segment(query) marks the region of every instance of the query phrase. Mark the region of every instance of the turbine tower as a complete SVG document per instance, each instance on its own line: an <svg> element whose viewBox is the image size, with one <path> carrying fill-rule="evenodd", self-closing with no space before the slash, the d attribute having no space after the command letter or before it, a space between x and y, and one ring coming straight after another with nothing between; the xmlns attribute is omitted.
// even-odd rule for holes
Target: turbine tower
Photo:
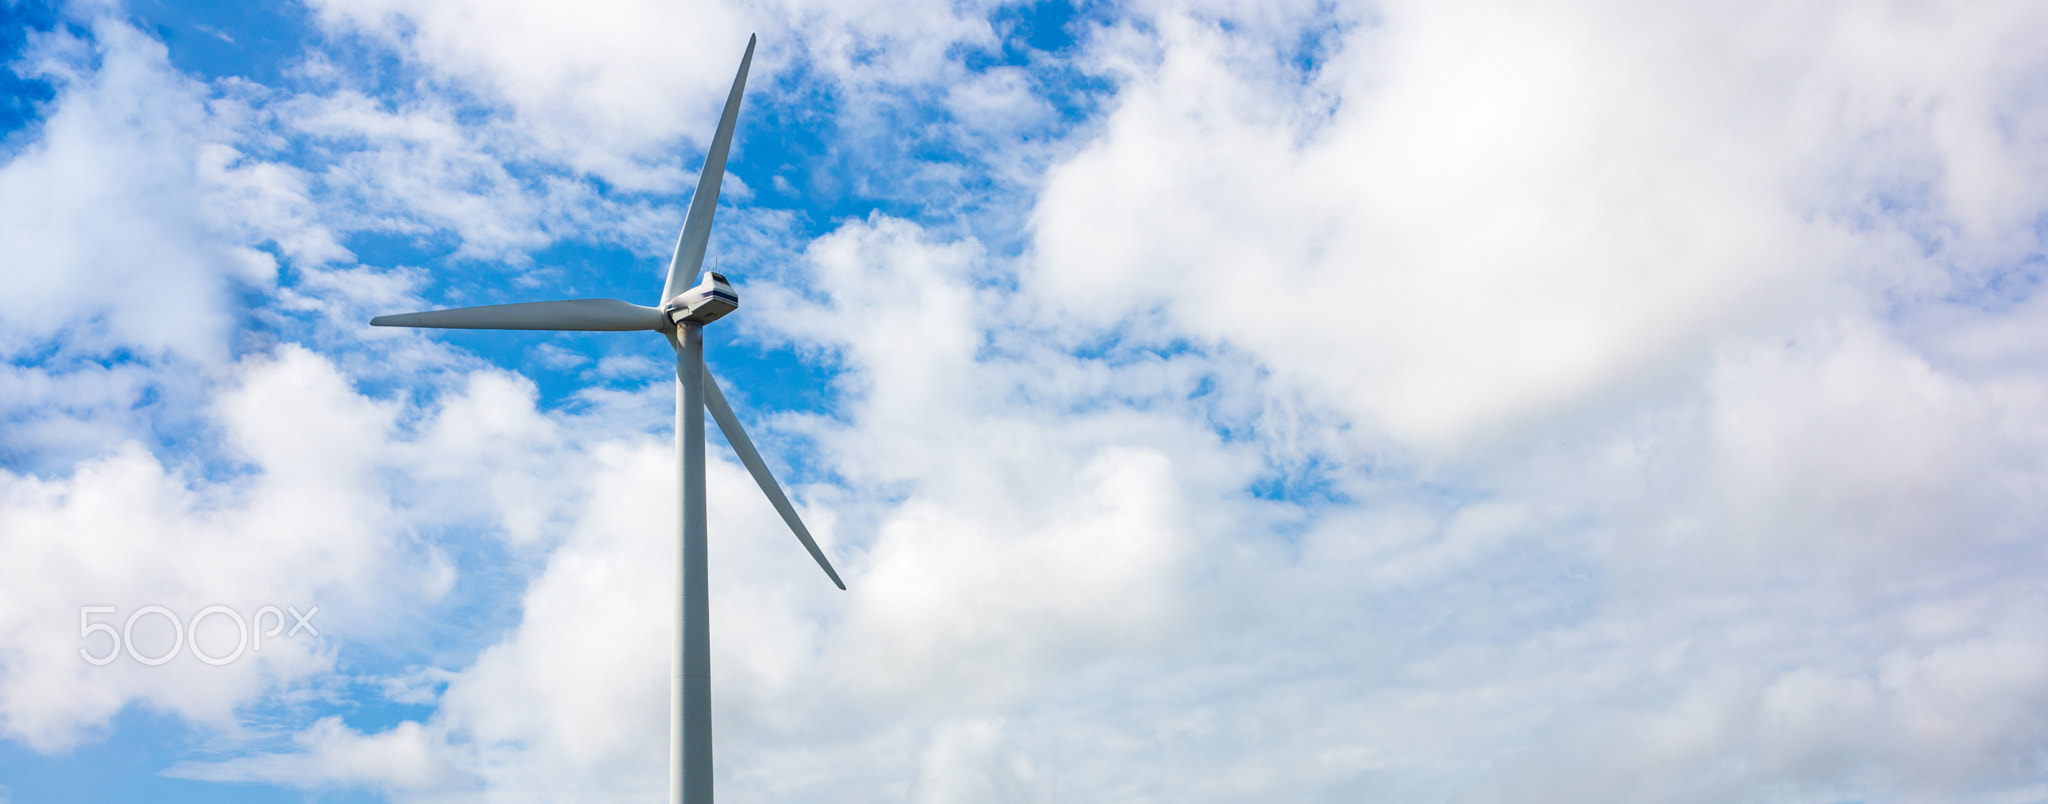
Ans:
<svg viewBox="0 0 2048 804"><path fill-rule="evenodd" d="M675 445L680 483L677 555L677 619L673 636L669 802L673 804L711 804L713 798L707 572L704 412L708 409L740 459L804 547L842 591L845 586L799 518L741 426L704 364L702 327L737 309L738 297L725 277L713 271L700 275L729 148L755 43L751 36L714 135L669 268L659 307L646 307L615 299L584 299L497 305L378 316L370 322L372 326L472 329L583 331L656 331L665 335L676 353L677 399Z"/></svg>

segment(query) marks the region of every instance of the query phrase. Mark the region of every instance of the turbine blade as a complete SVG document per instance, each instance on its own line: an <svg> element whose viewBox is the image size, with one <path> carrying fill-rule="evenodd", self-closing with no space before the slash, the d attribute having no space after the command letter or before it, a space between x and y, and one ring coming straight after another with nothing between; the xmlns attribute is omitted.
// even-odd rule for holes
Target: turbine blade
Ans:
<svg viewBox="0 0 2048 804"><path fill-rule="evenodd" d="M700 173L699 181L675 249L660 303L665 304L677 294L694 286L706 252L723 174L750 63L755 46L755 37L751 35L746 50Z"/></svg>
<svg viewBox="0 0 2048 804"><path fill-rule="evenodd" d="M660 330L667 324L666 318L659 310L614 299L581 299L483 306L379 316L371 320L371 326L467 329L589 331L617 331Z"/></svg>
<svg viewBox="0 0 2048 804"><path fill-rule="evenodd" d="M845 585L809 533L756 450L707 369L703 384L707 408L749 472L803 545L840 590L846 590Z"/></svg>

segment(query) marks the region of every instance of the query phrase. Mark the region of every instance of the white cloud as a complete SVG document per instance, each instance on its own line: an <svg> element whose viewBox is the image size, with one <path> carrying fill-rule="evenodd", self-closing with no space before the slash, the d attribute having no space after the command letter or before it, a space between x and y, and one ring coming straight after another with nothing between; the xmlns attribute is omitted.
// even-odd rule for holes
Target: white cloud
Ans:
<svg viewBox="0 0 2048 804"><path fill-rule="evenodd" d="M1028 288L1087 337L1103 328L1248 352L1309 404L1356 428L1317 434L1340 485L1356 502L1311 528L1298 557L1243 578L1248 590L1311 589L1274 604L1255 649L1282 650L1313 636L1279 625L1286 613L1329 607L1406 635L1403 614L1433 625L1407 643L1311 618L1341 635L1303 662L1356 651L1375 686L1326 690L1335 715L1290 710L1274 716L1353 762L1318 789L1402 790L1415 799L1736 800L1774 789L1819 800L1895 795L1921 801L2028 789L2039 760L1994 768L1973 756L2023 756L2042 726L2030 718L1917 730L1923 700L1984 696L2038 707L2040 688L1994 667L2028 666L2044 644L2027 632L2037 612L2040 553L2024 535L2041 516L2039 362L2013 352L2018 310L1987 321L1948 303L2038 252L2042 196L2019 188L2042 173L2040 50L2024 42L2040 11L2023 5L1920 8L1912 12L1804 5L1761 18L1701 10L1433 4L1389 6L1307 76L1288 72L1286 43L1236 35L1205 17L1162 12L1152 40L1106 31L1096 55L1123 83L1102 137L1054 172L1039 204ZM1915 637L1892 621L1900 609L1953 610L1974 601L1996 625ZM1248 795L1318 774L1253 769L1285 752L1247 755ZM1987 669L1917 686L1883 668L1922 663ZM1274 680L1283 689L1339 684L1331 669ZM1911 69L1881 60L1873 41L1913 52ZM1947 727L1969 731L1970 750L1925 736ZM1239 714L1271 703L1219 704Z"/></svg>
<svg viewBox="0 0 2048 804"><path fill-rule="evenodd" d="M279 122L329 155L329 165L317 176L322 196L322 217L347 230L384 232L422 238L454 235L457 257L527 263L527 253L566 238L621 240L648 251L681 215L656 212L645 205L613 202L599 197L593 188L548 166L519 161L518 150L504 141L517 135L501 127L465 125L457 121L454 105L433 97L394 108L352 90L342 89L326 95L302 94L273 105Z"/></svg>
<svg viewBox="0 0 2048 804"><path fill-rule="evenodd" d="M530 352L539 363L551 369L558 370L574 369L591 362L589 356L552 344L541 344L534 347Z"/></svg>
<svg viewBox="0 0 2048 804"><path fill-rule="evenodd" d="M634 378L643 381L659 378L665 375L674 376L673 361L666 363L658 363L645 357L636 355L613 355L600 359L591 372L598 377L607 379Z"/></svg>
<svg viewBox="0 0 2048 804"><path fill-rule="evenodd" d="M292 738L305 752L242 758L224 763L182 763L167 770L165 774L177 778L229 783L264 782L287 785L303 780L317 780L326 784L423 787L438 784L448 777L449 769L434 765L432 754L425 749L430 736L419 724L409 722L370 738L357 737L336 717L327 717Z"/></svg>
<svg viewBox="0 0 2048 804"><path fill-rule="evenodd" d="M374 637L412 602L433 599L447 583L431 551L398 538L397 518L378 474L396 411L357 396L328 362L301 349L286 348L274 359L252 358L237 366L233 386L222 395L214 415L232 449L254 467L250 473L217 481L194 477L132 441L58 479L0 473L0 537L11 560L0 568L11 604L0 624L6 674L0 676L0 724L9 736L45 750L74 744L102 726L123 706L134 702L222 730L236 726L236 710L280 689L303 685L332 666L334 643L284 637L224 667L205 666L183 651L169 664L155 668L122 659L103 667L83 662L77 651L105 652L102 639L81 640L80 607L114 605L117 625L143 606L164 606L186 622L210 605L226 605L248 619L262 606L320 607L325 616L313 624ZM135 648L150 656L171 647L166 643ZM223 644L207 646L215 656L231 652Z"/></svg>
<svg viewBox="0 0 2048 804"><path fill-rule="evenodd" d="M362 33L391 47L439 79L509 107L517 123L512 133L531 156L559 162L627 189L676 191L689 177L672 152L674 142L687 137L704 146L750 32L759 32L766 41L749 80L756 94L771 86L778 70L803 58L861 92L879 84L918 84L961 74L948 52L957 45L993 45L993 33L975 9L934 2L917 4L654 2L625 0L569 7L544 2L419 4L384 0L325 0L314 5L322 24L335 31Z"/></svg>
<svg viewBox="0 0 2048 804"><path fill-rule="evenodd" d="M27 465L62 466L103 452L107 446L135 437L143 427L130 410L159 378L141 366L132 364L100 365L95 363L73 366L28 366L11 363L0 369L0 411L6 411L8 425L5 441L11 452L27 457Z"/></svg>
<svg viewBox="0 0 2048 804"><path fill-rule="evenodd" d="M652 157L651 149L688 129L706 112L714 118L747 33L737 14L721 3L605 3L574 8L548 3L481 4L372 2L321 2L314 5L323 23L335 29L361 31L384 40L435 72L491 98L504 100L523 116L520 134L534 139L532 146L552 155L565 156L574 168L635 189L679 189L685 175L669 159ZM650 172L646 160L663 166Z"/></svg>
<svg viewBox="0 0 2048 804"><path fill-rule="evenodd" d="M211 98L205 88L171 70L162 45L118 22L100 22L89 43L61 31L37 35L28 63L60 85L60 94L37 139L0 169L0 241L6 244L0 272L10 291L0 297L0 348L11 354L60 335L67 349L94 353L128 347L215 363L225 359L230 323L227 294L236 286L266 288L275 283L276 261L255 247L271 241L289 258L312 266L345 255L328 231L310 223L302 180L292 168L246 158L233 148L240 106Z"/></svg>
<svg viewBox="0 0 2048 804"><path fill-rule="evenodd" d="M2023 5L1932 11L1949 30L1981 38L1927 42L1945 56L1911 78L1869 70L1852 42L1873 25L1886 35L1913 38L1917 22L1805 6L1768 26L1696 11L1641 15L1593 3L1537 8L1483 3L1392 5L1379 23L1355 28L1314 75L1290 77L1279 43L1229 35L1214 24L1169 12L1158 18L1162 53L1127 79L1101 139L1052 173L1035 218L1034 290L1090 322L1108 323L1156 310L1170 330L1246 348L1292 383L1403 441L1442 444L1524 421L1672 367L1697 364L1717 337L1861 300L1836 296L1834 281L1875 272L1879 289L1944 287L1941 261L1919 258L1909 238L1982 217L1964 197L1993 191L2013 200L2000 231L1956 240L1938 256L1967 253L1990 239L2039 246L2015 221L2031 220L2042 199L1961 184L1954 167L1988 161L1999 175L2040 175L2040 156L2022 145L2039 112L2023 102L1986 101L1980 87L2013 85L2039 58L2020 43L2031 9ZM1879 205L1904 201L1910 208L1892 216ZM2004 134L2000 119L2027 121Z"/></svg>
<svg viewBox="0 0 2048 804"><path fill-rule="evenodd" d="M916 788L916 801L923 802L1023 801L1054 800L1044 795L1032 795L1033 769L1027 757L1005 754L1005 723L998 719L950 724L938 730L921 758L922 772Z"/></svg>

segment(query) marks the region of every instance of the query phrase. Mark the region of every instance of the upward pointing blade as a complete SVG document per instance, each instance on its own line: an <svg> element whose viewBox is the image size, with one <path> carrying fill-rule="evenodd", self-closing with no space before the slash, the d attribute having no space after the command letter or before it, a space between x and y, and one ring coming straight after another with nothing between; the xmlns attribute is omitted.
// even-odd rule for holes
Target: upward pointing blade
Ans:
<svg viewBox="0 0 2048 804"><path fill-rule="evenodd" d="M672 259L669 273L658 305L667 303L676 294L694 285L708 246L708 240L732 136L755 43L755 37L751 36L700 174L699 181Z"/></svg>
<svg viewBox="0 0 2048 804"><path fill-rule="evenodd" d="M707 368L702 377L706 406L745 466L803 545L836 585L843 591L847 588L815 542L772 476L724 398L720 389Z"/></svg>

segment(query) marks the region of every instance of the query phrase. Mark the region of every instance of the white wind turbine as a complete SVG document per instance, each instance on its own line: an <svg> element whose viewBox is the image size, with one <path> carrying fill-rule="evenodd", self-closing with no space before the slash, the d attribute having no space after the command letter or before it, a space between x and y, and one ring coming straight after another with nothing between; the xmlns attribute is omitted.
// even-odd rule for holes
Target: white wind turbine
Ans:
<svg viewBox="0 0 2048 804"><path fill-rule="evenodd" d="M724 276L711 271L692 287L683 284L699 277L722 178L755 42L751 36L719 122L670 265L660 307L645 307L614 299L583 299L484 306L375 317L371 325L427 328L580 331L657 331L666 336L677 354L676 452L681 484L677 562L677 620L673 638L669 801L673 804L712 804L712 778L704 434L704 411L708 408L740 459L805 548L840 589L846 589L770 473L704 365L702 327L737 308L738 298Z"/></svg>

